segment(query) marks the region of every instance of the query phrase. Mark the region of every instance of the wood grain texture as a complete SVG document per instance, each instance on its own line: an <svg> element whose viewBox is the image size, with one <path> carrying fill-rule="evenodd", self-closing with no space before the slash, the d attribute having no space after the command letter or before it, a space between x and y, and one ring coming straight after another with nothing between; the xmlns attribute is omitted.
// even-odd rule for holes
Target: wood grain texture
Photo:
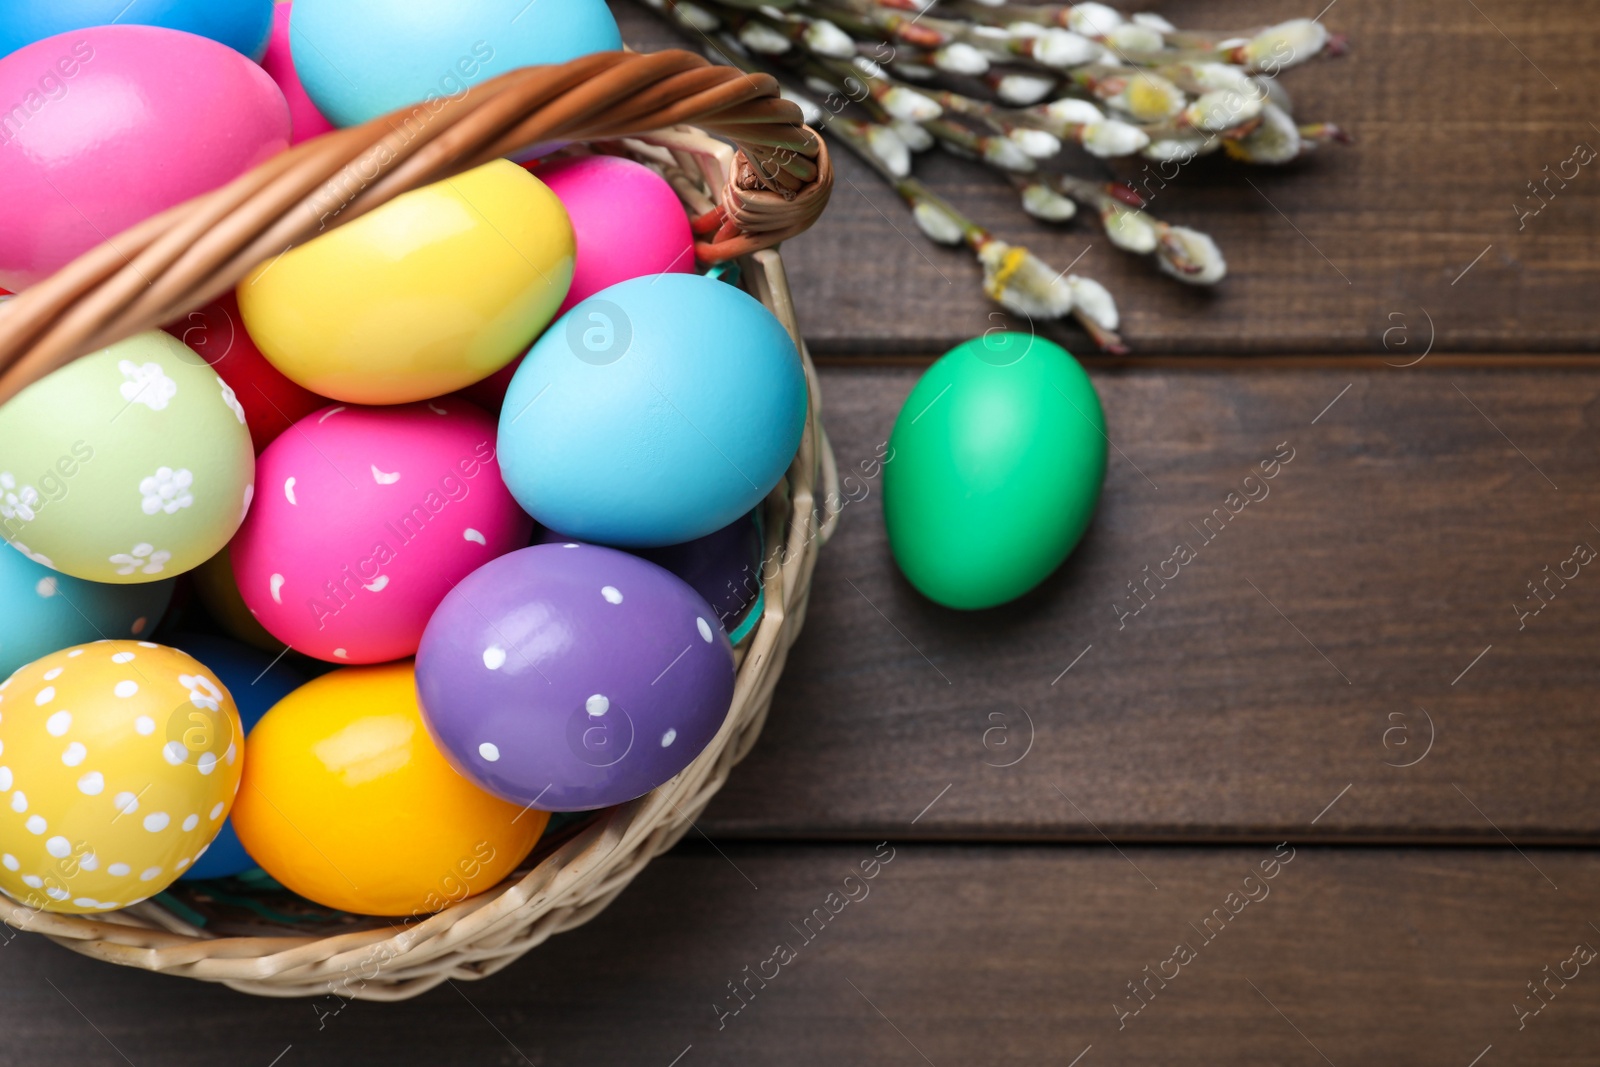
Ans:
<svg viewBox="0 0 1600 1067"><path fill-rule="evenodd" d="M1533 1010L1526 984L1561 966L1579 942L1600 946L1592 903L1600 889L1600 857L1564 851L1355 849L1296 846L1271 880L1245 878L1275 854L1270 845L1215 849L916 845L898 842L871 882L845 880L876 848L867 842L824 846L738 846L680 851L657 860L596 922L553 940L490 980L444 986L404 1005L251 998L217 987L98 964L26 934L0 947L0 1066L232 1063L280 1067L359 1063L555 1065L880 1065L1025 1064L1104 1064L1171 1065L1472 1064L1500 1064L1589 1065L1600 1020L1600 977L1589 964L1519 1030L1516 1003ZM1135 1016L1120 1020L1146 967L1173 975ZM737 1013L727 983L746 980L745 968L772 976ZM780 942L796 949L787 965L767 964ZM1192 962L1164 965L1180 942L1191 946ZM838 913L799 930L814 908Z"/></svg>
<svg viewBox="0 0 1600 1067"><path fill-rule="evenodd" d="M1095 371L1114 448L1101 507L1086 540L1058 573L1019 603L983 613L953 613L922 599L897 572L886 545L877 479L865 476L918 372L914 369L824 369L825 418L852 496L817 571L806 629L795 649L760 743L700 821L713 837L920 835L945 838L1269 839L1302 826L1350 786L1312 831L1339 840L1600 841L1600 734L1595 731L1595 632L1600 626L1600 575L1585 567L1536 615L1521 620L1512 605L1536 606L1526 585L1566 561L1580 541L1600 548L1600 457L1595 448L1600 372L1425 369L1409 370L1215 372ZM1294 451L1262 498L1228 519L1227 495L1283 447ZM1137 615L1127 583L1146 579L1145 567L1179 572ZM1188 566L1161 568L1180 542L1196 551ZM1427 713L1438 733L1425 759Z"/></svg>
<svg viewBox="0 0 1600 1067"><path fill-rule="evenodd" d="M1165 187L1144 184L1143 164L1118 164L1117 173L1154 192L1150 210L1159 217L1212 233L1228 258L1231 276L1213 291L1196 291L1158 275L1148 262L1119 252L1086 220L1051 229L1023 214L1007 184L977 164L929 155L919 157L918 174L999 235L1024 243L1061 269L1087 251L1075 270L1106 283L1122 306L1125 336L1137 353L1382 353L1384 334L1402 316L1418 328L1431 315L1441 351L1592 352L1600 346L1590 307L1600 276L1600 160L1534 198L1526 183L1545 180L1581 141L1600 149L1600 84L1591 73L1600 59L1600 0L1569 0L1565 3L1341 0L1325 20L1351 37L1351 53L1290 70L1284 76L1300 121L1334 120L1354 132L1354 148L1331 147L1287 168L1244 167L1211 156L1187 167ZM833 203L816 229L784 247L803 327L819 353L937 353L1002 321L979 289L976 268L964 252L936 247L921 237L893 192L841 147L834 152L838 177ZM1233 27L1308 14L1298 5L1253 0L1198 0L1165 13L1187 26ZM641 48L685 43L631 0L613 0L629 43ZM1069 169L1090 179L1107 175L1101 164L1074 155ZM1090 348L1083 334L1063 328L1059 337L1072 348ZM1516 204L1526 210L1548 201L1539 215L1520 221Z"/></svg>

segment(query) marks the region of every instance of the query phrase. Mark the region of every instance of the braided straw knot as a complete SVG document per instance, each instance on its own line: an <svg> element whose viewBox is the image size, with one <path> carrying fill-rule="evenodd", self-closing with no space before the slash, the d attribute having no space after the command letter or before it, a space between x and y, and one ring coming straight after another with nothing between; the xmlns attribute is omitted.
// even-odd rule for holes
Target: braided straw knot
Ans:
<svg viewBox="0 0 1600 1067"><path fill-rule="evenodd" d="M660 53L603 52L580 57L563 64L521 68L449 97L436 98L300 143L221 187L144 220L95 248L9 302L0 316L0 402L76 357L179 318L237 285L254 267L419 187L538 146L625 139L688 123L733 143L738 150L717 207L694 219L699 261L710 264L768 248L807 229L821 213L831 192L832 170L822 138L805 126L798 106L780 97L776 78L711 64L694 53L674 49Z"/></svg>
<svg viewBox="0 0 1600 1067"><path fill-rule="evenodd" d="M795 149L784 148L765 156L760 164L752 162L742 149L738 152L717 208L691 221L696 237L710 237L709 241L696 241L696 254L700 262L710 264L745 255L775 245L808 229L820 216L831 195L833 174L825 143L812 129L802 126L801 132L812 141L814 157L808 180L796 189L770 181L773 176L782 172L784 163L801 157Z"/></svg>

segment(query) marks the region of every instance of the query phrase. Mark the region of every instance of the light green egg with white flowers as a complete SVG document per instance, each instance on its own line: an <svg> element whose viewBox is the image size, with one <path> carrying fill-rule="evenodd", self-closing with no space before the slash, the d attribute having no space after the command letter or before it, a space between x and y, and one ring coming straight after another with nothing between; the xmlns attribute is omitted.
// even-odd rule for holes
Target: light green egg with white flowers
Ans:
<svg viewBox="0 0 1600 1067"><path fill-rule="evenodd" d="M159 581L194 568L222 549L241 523L253 493L254 455L242 408L233 392L196 352L165 333L152 330L69 363L27 388L0 408L0 535L34 560L69 575L93 581L123 584Z"/></svg>

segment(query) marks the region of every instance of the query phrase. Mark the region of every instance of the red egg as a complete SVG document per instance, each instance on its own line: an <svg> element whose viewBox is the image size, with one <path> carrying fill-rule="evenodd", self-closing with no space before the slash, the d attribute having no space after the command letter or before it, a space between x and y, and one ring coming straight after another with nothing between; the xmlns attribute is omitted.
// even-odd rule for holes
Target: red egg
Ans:
<svg viewBox="0 0 1600 1067"><path fill-rule="evenodd" d="M309 391L286 377L265 358L247 333L232 289L222 297L176 322L164 328L199 354L233 391L243 409L256 454L299 419L329 404L329 400Z"/></svg>

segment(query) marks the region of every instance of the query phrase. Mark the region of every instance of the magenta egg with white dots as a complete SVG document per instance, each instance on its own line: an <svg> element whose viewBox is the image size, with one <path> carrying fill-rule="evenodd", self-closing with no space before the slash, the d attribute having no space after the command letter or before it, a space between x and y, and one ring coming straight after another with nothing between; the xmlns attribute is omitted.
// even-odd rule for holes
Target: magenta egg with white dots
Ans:
<svg viewBox="0 0 1600 1067"><path fill-rule="evenodd" d="M334 663L379 663L413 655L432 611L456 583L486 563L527 543L533 523L518 507L502 481L495 455L495 421L484 410L455 397L391 407L332 406L306 416L280 436L258 457L255 499L229 550L237 584L249 610L270 633L296 650Z"/></svg>
<svg viewBox="0 0 1600 1067"><path fill-rule="evenodd" d="M736 679L731 647L709 604L680 578L652 563L612 548L568 543L539 545L502 556L466 578L443 600L428 626L416 659L417 688L427 728L456 769L485 789L515 803L552 811L589 810L635 799L677 775L701 753L724 723Z"/></svg>

